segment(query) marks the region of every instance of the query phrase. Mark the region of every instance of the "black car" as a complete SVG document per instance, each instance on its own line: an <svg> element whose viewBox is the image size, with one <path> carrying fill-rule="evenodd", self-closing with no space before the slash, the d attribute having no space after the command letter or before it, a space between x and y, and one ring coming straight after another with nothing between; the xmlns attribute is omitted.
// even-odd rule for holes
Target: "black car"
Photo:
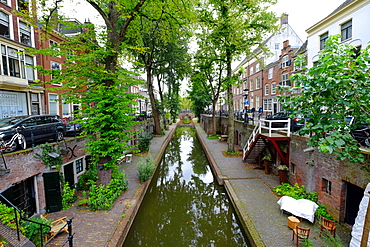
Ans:
<svg viewBox="0 0 370 247"><path fill-rule="evenodd" d="M370 125L364 122L360 122L354 130L353 128L350 132L351 136L361 145L366 147L370 147ZM345 119L348 125L351 125L356 124L355 121L354 117L346 117Z"/></svg>
<svg viewBox="0 0 370 247"><path fill-rule="evenodd" d="M82 133L83 129L83 123L85 123L85 120L88 118L79 117L70 122L66 125L66 130L65 135L68 136L76 136ZM84 122L80 122L83 121L84 121ZM79 119L81 120L78 120ZM77 120L79 121L76 121Z"/></svg>
<svg viewBox="0 0 370 247"><path fill-rule="evenodd" d="M306 123L307 119L300 115L295 116L297 117L291 118L291 129L293 132L298 130L304 127L305 123ZM288 120L290 114L286 112L277 112L277 113L272 115L268 115L266 118L266 120ZM286 127L286 122L276 122L272 123L272 128L282 128ZM269 126L269 122L266 122L266 126L268 127Z"/></svg>
<svg viewBox="0 0 370 247"><path fill-rule="evenodd" d="M64 139L64 134L66 130L66 125L64 119L57 115L33 115L31 116L17 116L0 119L0 138L5 141L9 141L17 132L25 139L27 144L38 143L52 139L56 141L60 141ZM11 152L17 149L19 144L15 141L12 146L6 149L6 152Z"/></svg>

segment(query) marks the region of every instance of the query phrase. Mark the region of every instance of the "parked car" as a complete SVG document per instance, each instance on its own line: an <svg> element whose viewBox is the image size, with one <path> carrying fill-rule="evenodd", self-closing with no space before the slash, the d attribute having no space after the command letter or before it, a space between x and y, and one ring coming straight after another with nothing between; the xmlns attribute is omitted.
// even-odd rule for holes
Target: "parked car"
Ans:
<svg viewBox="0 0 370 247"><path fill-rule="evenodd" d="M370 147L370 125L364 122L360 122L362 123L359 123L357 128L351 130L350 133L353 138L361 145L366 147ZM346 117L345 119L349 126L350 125L355 124L355 118L353 117Z"/></svg>
<svg viewBox="0 0 370 247"><path fill-rule="evenodd" d="M31 116L17 116L0 119L0 138L4 140L4 141L9 140L18 132L22 136L24 136L27 144L38 143L52 139L56 141L60 141L64 139L64 135L66 130L66 124L64 119L57 115L33 115ZM16 141L12 146L6 149L6 152L10 152L14 151L18 148L20 148Z"/></svg>
<svg viewBox="0 0 370 247"><path fill-rule="evenodd" d="M291 119L291 129L293 132L298 130L304 127L305 123L307 122L308 118L305 118L301 115L297 115L296 117L292 118ZM268 115L266 118L266 120L288 120L290 115L289 113L282 111L281 112L277 112L277 113L272 115ZM271 124L273 128L282 128L286 127L286 122L275 122ZM266 124L267 128L269 125L269 124L267 121Z"/></svg>
<svg viewBox="0 0 370 247"><path fill-rule="evenodd" d="M75 119L69 122L66 126L66 130L65 135L68 136L76 136L80 134L83 130L83 123L81 122L76 121L77 119L78 118ZM86 118L79 117L78 119L84 119Z"/></svg>

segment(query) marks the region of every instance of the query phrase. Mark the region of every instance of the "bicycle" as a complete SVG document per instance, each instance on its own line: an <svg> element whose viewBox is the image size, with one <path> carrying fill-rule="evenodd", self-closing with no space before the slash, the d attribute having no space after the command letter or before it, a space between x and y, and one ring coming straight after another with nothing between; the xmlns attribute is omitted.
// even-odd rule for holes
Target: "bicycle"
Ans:
<svg viewBox="0 0 370 247"><path fill-rule="evenodd" d="M15 151L19 146L22 150L26 149L27 144L26 141L25 136L18 132L21 127L17 127L16 129L16 133L13 135L11 139L7 140L4 140L0 135L0 151L3 152L11 152Z"/></svg>

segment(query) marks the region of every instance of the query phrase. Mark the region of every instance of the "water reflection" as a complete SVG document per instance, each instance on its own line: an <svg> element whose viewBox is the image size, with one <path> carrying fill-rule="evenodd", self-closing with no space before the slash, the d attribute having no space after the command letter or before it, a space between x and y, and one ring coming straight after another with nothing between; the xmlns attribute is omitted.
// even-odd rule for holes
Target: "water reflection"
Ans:
<svg viewBox="0 0 370 247"><path fill-rule="evenodd" d="M155 178L157 182L150 187L124 245L127 247L142 246L223 246L247 246L247 245L234 211L222 187L217 185L210 170L208 161L196 136L195 130L191 128L178 128L174 137L169 145L163 158L158 173Z"/></svg>

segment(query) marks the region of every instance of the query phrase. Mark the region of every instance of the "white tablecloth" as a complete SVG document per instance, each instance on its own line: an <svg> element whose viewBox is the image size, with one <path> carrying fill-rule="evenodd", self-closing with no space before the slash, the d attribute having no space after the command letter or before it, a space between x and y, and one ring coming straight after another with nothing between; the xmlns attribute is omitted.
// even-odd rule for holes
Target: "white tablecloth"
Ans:
<svg viewBox="0 0 370 247"><path fill-rule="evenodd" d="M284 196L279 199L277 203L280 205L280 209L289 212L295 216L304 218L308 220L312 223L314 222L314 217L316 209L317 211L318 206L316 203L309 200L303 199L299 199L297 200L291 197L287 196Z"/></svg>

